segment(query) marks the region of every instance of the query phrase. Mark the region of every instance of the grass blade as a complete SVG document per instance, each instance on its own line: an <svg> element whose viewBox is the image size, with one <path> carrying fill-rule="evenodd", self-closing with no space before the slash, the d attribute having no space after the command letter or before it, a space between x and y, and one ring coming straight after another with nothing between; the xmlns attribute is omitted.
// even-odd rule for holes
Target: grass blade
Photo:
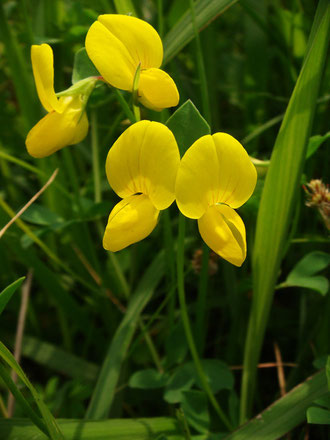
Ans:
<svg viewBox="0 0 330 440"><path fill-rule="evenodd" d="M321 0L317 9L304 62L289 104L274 147L258 213L256 234L253 257L253 279L254 293L245 348L241 406L241 422L245 421L251 410L253 396L255 385L257 363L259 358L278 273L286 242L297 191L300 181L309 137L326 55L327 44L329 36L330 6L327 0Z"/></svg>
<svg viewBox="0 0 330 440"><path fill-rule="evenodd" d="M187 44L193 39L195 35L190 10L188 10L166 36L163 41L164 45L164 65L179 52ZM227 9L239 0L200 0L195 4L196 24L199 30L204 27Z"/></svg>
<svg viewBox="0 0 330 440"><path fill-rule="evenodd" d="M16 290L19 288L25 278L26 277L22 277L12 283L3 290L0 294L0 315Z"/></svg>
<svg viewBox="0 0 330 440"><path fill-rule="evenodd" d="M135 331L138 320L142 311L152 296L155 288L161 279L164 273L164 253L160 253L154 260L145 273L135 292L131 298L126 313L115 334L112 340L104 361L102 367L91 401L86 414L86 418L98 420L107 417L115 394L115 390L121 370L121 366L124 360Z"/></svg>
<svg viewBox="0 0 330 440"><path fill-rule="evenodd" d="M60 420L58 422L66 440L145 440L160 438L165 438L168 440L184 440L184 438L180 433L177 421L173 418L161 417L157 418L133 419L115 419L98 421ZM0 438L4 438L7 440L45 440L46 438L43 434L39 434L38 429L25 419L0 419Z"/></svg>
<svg viewBox="0 0 330 440"><path fill-rule="evenodd" d="M280 438L306 419L306 411L313 401L318 398L327 393L327 383L325 371L321 371L297 386L282 398L278 400L256 417L246 424L225 438L225 440L247 440L252 439L275 440Z"/></svg>

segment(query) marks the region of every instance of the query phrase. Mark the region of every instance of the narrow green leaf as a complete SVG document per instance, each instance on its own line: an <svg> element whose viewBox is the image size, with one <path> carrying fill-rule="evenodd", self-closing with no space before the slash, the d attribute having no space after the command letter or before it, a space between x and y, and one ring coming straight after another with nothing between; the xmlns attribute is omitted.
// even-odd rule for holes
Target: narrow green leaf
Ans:
<svg viewBox="0 0 330 440"><path fill-rule="evenodd" d="M146 440L155 439L160 435L164 435L167 440L184 440L176 419L172 418L158 418L132 419L116 419L97 421L71 420L58 420L59 425L64 435L66 440ZM8 440L46 440L47 437L39 433L38 429L25 419L0 419L0 438Z"/></svg>
<svg viewBox="0 0 330 440"><path fill-rule="evenodd" d="M93 76L101 76L97 70L94 65L88 57L87 52L85 48L81 48L81 49L77 51L75 55L74 62L72 77L72 83L74 84L83 79Z"/></svg>
<svg viewBox="0 0 330 440"><path fill-rule="evenodd" d="M324 135L323 136L319 135L312 136L309 140L308 147L307 145L307 150L306 159L310 158L319 148L326 140L330 138L330 132L329 132Z"/></svg>
<svg viewBox="0 0 330 440"><path fill-rule="evenodd" d="M259 208L253 257L253 278L254 292L245 349L241 404L241 422L245 421L251 411L258 362L273 296L274 289L286 243L289 228L293 210L295 206L295 198L300 182L309 137L325 60L329 34L330 12L330 3L326 0L321 0L316 13L303 65L292 95L274 147Z"/></svg>
<svg viewBox="0 0 330 440"><path fill-rule="evenodd" d="M210 134L210 127L191 100L187 100L184 104L179 107L168 120L166 124L173 133L177 141L181 156L183 156L185 152L196 140L205 135Z"/></svg>
<svg viewBox="0 0 330 440"><path fill-rule="evenodd" d="M330 411L326 409L317 407L309 407L307 411L307 422L311 424L326 424L330 425Z"/></svg>
<svg viewBox="0 0 330 440"><path fill-rule="evenodd" d="M283 397L275 402L265 410L250 421L225 438L225 440L248 440L252 439L273 440L277 440L289 432L295 427L305 420L306 411L313 401L326 393L327 389L326 376L324 371L321 371L297 386Z"/></svg>
<svg viewBox="0 0 330 440"><path fill-rule="evenodd" d="M41 398L39 394L28 379L20 366L16 361L14 357L6 347L0 341L0 356L5 363L12 369L15 371L24 384L30 391L39 409L48 431L49 435L52 440L64 440L63 436L60 431L54 418Z"/></svg>
<svg viewBox="0 0 330 440"><path fill-rule="evenodd" d="M130 301L126 313L117 330L111 342L104 360L98 380L92 396L90 404L86 413L86 418L98 420L107 417L113 401L117 384L121 370L121 367L126 355L134 334L139 317L144 308L152 296L156 287L160 281L164 273L164 254L162 251L154 260L146 271Z"/></svg>
<svg viewBox="0 0 330 440"><path fill-rule="evenodd" d="M179 52L187 44L194 38L194 31L192 23L190 10L189 9L163 39L164 47L164 65ZM200 30L208 25L213 20L231 6L235 4L238 0L200 0L196 2L195 8L197 28Z"/></svg>
<svg viewBox="0 0 330 440"><path fill-rule="evenodd" d="M13 294L21 285L25 278L26 277L22 277L17 280L5 288L0 294L0 315L6 306L8 302L11 298Z"/></svg>

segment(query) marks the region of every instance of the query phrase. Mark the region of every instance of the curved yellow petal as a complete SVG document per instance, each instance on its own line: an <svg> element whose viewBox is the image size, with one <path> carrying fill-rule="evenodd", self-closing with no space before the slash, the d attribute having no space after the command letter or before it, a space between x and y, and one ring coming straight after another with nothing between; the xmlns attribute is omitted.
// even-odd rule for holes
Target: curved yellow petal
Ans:
<svg viewBox="0 0 330 440"><path fill-rule="evenodd" d="M178 206L180 210L185 216L196 219L201 217L206 211L209 206L216 203L214 196L218 183L219 166L213 140L211 135L207 135L198 139L186 152L181 161L177 175L175 190L176 200Z"/></svg>
<svg viewBox="0 0 330 440"><path fill-rule="evenodd" d="M38 158L49 156L63 147L77 143L84 139L88 131L88 120L86 114L82 112L80 105L80 100L79 96L74 98L70 97L60 99L65 109L62 114L54 111L49 113L36 124L29 132L26 139L26 146L28 151L31 156Z"/></svg>
<svg viewBox="0 0 330 440"><path fill-rule="evenodd" d="M187 151L181 161L176 182L176 196L178 207L185 216L192 218L200 218L210 206L220 203L228 204L233 208L237 208L247 201L253 192L257 178L257 172L246 151L236 139L225 133L217 133L213 135L206 135L197 140Z"/></svg>
<svg viewBox="0 0 330 440"><path fill-rule="evenodd" d="M158 111L164 108L173 107L179 104L179 94L175 83L171 77L167 73L160 69L154 68L149 68L151 69L142 70L140 74L139 89L138 88L139 101L146 107Z"/></svg>
<svg viewBox="0 0 330 440"><path fill-rule="evenodd" d="M241 266L246 257L246 235L244 223L239 215L231 207L224 205L215 205L208 208L204 215L198 220L198 225L201 236L207 245L215 252L223 258L236 266Z"/></svg>
<svg viewBox="0 0 330 440"><path fill-rule="evenodd" d="M132 91L133 81L137 67L141 62L141 69L146 69L152 67L158 68L161 65L163 57L163 49L161 40L155 29L148 23L135 17L117 14L107 14L98 16L98 21L93 23L87 34L85 43L87 52L90 58L105 80L113 86L120 89Z"/></svg>
<svg viewBox="0 0 330 440"><path fill-rule="evenodd" d="M118 203L113 209L110 214L103 239L103 247L108 250L115 252L120 250L147 237L153 230L157 223L159 212L154 206L147 196L140 194L127 197Z"/></svg>
<svg viewBox="0 0 330 440"><path fill-rule="evenodd" d="M180 157L178 147L173 134L166 126L157 122L153 122L144 120L136 123L131 126L118 138L109 151L106 162L106 170L108 181L115 192L122 198L138 193L142 193L148 196L156 208L160 210L167 208L174 200L174 190L177 171L180 161Z"/></svg>
<svg viewBox="0 0 330 440"><path fill-rule="evenodd" d="M49 113L53 110L60 112L62 111L62 107L58 99L55 94L54 87L54 73L53 52L51 48L48 44L42 44L40 45L33 45L31 48L31 56L33 72L38 95L43 106Z"/></svg>
<svg viewBox="0 0 330 440"><path fill-rule="evenodd" d="M216 149L219 166L219 178L218 193L216 196L216 203L226 203L233 208L237 208L244 204L249 199L253 192L257 181L257 173L255 167L251 161L245 149L235 138L228 134L224 133L217 133L212 136Z"/></svg>

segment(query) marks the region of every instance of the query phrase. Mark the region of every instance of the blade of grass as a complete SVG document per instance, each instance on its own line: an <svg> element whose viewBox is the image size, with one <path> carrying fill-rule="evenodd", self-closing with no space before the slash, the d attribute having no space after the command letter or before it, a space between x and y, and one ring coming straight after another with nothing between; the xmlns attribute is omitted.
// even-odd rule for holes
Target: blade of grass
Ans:
<svg viewBox="0 0 330 440"><path fill-rule="evenodd" d="M240 416L241 423L245 421L251 410L256 378L257 367L276 282L291 219L294 207L295 196L300 182L309 137L326 55L327 44L329 36L330 6L327 0L321 0L317 9L304 62L289 104L275 144L263 192L258 215L256 234L253 256L253 280L254 292L246 342L245 347Z"/></svg>
<svg viewBox="0 0 330 440"><path fill-rule="evenodd" d="M194 31L191 19L191 13L189 9L181 18L165 37L163 41L164 45L164 59L163 64L165 64L177 54L186 45L194 38ZM204 27L231 6L235 4L238 0L200 0L195 4L196 18L196 25L199 30Z"/></svg>
<svg viewBox="0 0 330 440"><path fill-rule="evenodd" d="M185 440L182 435L177 420L173 418L161 417L157 418L133 419L116 419L97 421L63 420L58 420L59 425L64 435L66 440L145 440L166 438L168 440ZM38 430L26 419L15 419L0 420L0 437L9 440L44 440L46 437L39 435Z"/></svg>
<svg viewBox="0 0 330 440"><path fill-rule="evenodd" d="M14 282L12 283L3 290L0 294L0 316L1 314L14 293L21 285L25 278L26 277L21 277Z"/></svg>
<svg viewBox="0 0 330 440"><path fill-rule="evenodd" d="M154 260L146 271L137 288L131 297L126 313L117 330L111 342L104 360L98 380L92 396L92 398L86 413L86 418L89 419L99 420L107 417L113 401L122 365L134 334L140 315L142 311L152 296L156 287L160 281L164 273L164 254L162 251Z"/></svg>
<svg viewBox="0 0 330 440"><path fill-rule="evenodd" d="M41 398L39 394L28 379L23 371L13 356L7 348L0 342L0 355L3 361L11 368L16 372L18 376L29 390L31 393L38 407L43 419L47 429L48 434L52 440L64 440L63 436L60 431L54 418ZM6 372L2 368L2 373ZM7 380L8 384L10 382Z"/></svg>
<svg viewBox="0 0 330 440"><path fill-rule="evenodd" d="M297 386L283 397L275 402L256 417L240 428L225 438L224 440L248 440L252 439L273 440L277 440L289 432L296 426L306 420L306 411L313 401L327 393L327 383L325 371L321 371Z"/></svg>

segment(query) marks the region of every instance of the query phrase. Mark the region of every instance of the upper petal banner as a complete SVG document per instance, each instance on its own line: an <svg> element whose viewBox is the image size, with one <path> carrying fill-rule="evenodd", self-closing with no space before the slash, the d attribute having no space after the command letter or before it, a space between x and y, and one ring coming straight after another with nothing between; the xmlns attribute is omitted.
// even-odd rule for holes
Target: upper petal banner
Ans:
<svg viewBox="0 0 330 440"><path fill-rule="evenodd" d="M144 120L136 123L129 127L117 140L111 148L108 154L106 162L106 171L109 183L115 192L122 198L138 193L142 193L148 196L156 208L160 210L165 209L174 201L174 189L176 176L180 161L180 157L178 147L173 134L166 126L157 122L153 122Z"/></svg>

